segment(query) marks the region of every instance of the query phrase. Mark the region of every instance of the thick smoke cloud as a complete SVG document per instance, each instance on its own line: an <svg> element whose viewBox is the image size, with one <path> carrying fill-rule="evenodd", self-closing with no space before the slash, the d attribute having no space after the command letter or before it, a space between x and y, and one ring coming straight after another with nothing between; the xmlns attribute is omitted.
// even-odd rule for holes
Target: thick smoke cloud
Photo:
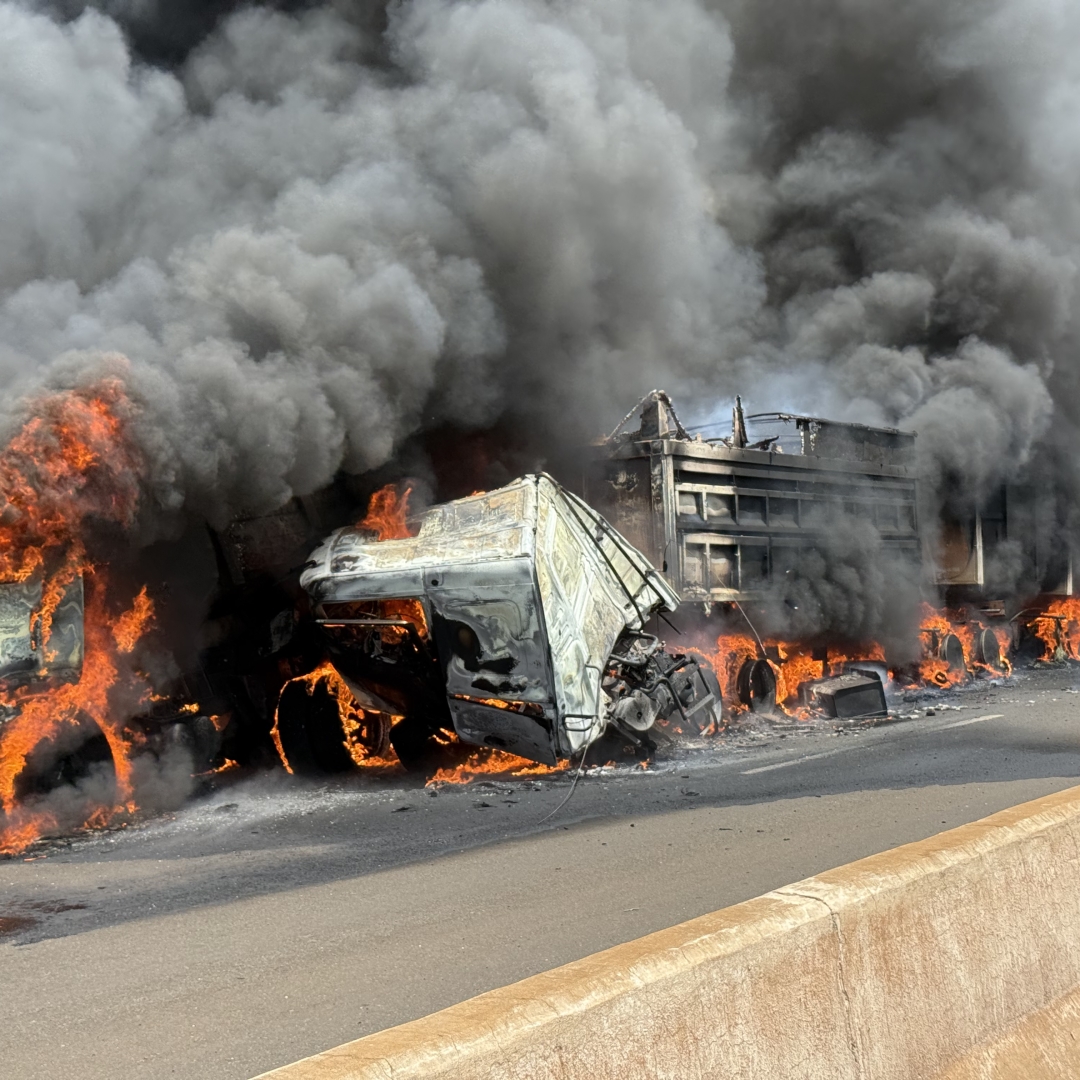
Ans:
<svg viewBox="0 0 1080 1080"><path fill-rule="evenodd" d="M595 3L488 0L243 7L218 3L0 3L0 380L6 399L120 370L139 409L136 433L148 463L147 531L187 514L219 522L319 488L341 468L357 472L385 464L415 431L450 421L477 430L509 417L523 429L573 438L605 428L654 384L698 401L739 391L763 408L792 406L918 430L920 462L938 504L973 504L1003 482L1038 475L1055 488L1062 524L1077 504L1076 264L1080 241L1076 178L1080 173L1080 11L1054 0L840 4L839 0L599 0ZM867 543L803 597L819 624L874 626L884 619ZM796 387L803 402L775 400Z"/></svg>
<svg viewBox="0 0 1080 1080"><path fill-rule="evenodd" d="M237 511L267 508L327 482L339 466L356 471L382 464L418 425L450 418L468 426L490 423L514 401L588 417L609 400L611 380L635 388L651 379L657 357L678 355L680 368L705 375L722 355L750 342L740 322L763 298L755 256L738 250L709 213L710 192L695 161L695 135L648 82L665 67L650 51L634 8L612 3L587 13L535 4L420 4L398 9L386 36L395 61L392 72L364 64L364 35L336 10L318 9L293 17L260 8L238 13L191 55L177 75L134 63L116 22L90 9L66 25L9 3L1 9L11 50L3 141L17 168L4 198L0 243L0 373L12 390L119 365L143 412L141 431L157 505L223 520ZM721 94L729 43L720 22L688 3L667 15L673 34L721 68L705 84L711 98ZM674 86L693 115L691 85ZM715 121L701 115L701 129L720 139Z"/></svg>

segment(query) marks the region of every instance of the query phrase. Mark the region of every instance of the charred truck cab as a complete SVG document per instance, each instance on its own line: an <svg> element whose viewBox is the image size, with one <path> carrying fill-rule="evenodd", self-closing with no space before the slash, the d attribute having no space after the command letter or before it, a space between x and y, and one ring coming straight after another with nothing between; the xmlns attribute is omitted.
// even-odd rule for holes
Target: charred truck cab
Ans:
<svg viewBox="0 0 1080 1080"><path fill-rule="evenodd" d="M463 743L498 748L547 765L579 753L611 727L636 745L652 746L648 733L656 721L675 716L699 730L720 722L720 691L712 672L692 657L668 652L645 628L655 613L675 610L680 598L648 561L593 510L546 475L529 475L503 488L434 507L423 514L417 536L380 542L355 527L336 531L314 553L301 577L334 664L362 707L394 717L392 746L404 762L416 761L438 731L452 729Z"/></svg>

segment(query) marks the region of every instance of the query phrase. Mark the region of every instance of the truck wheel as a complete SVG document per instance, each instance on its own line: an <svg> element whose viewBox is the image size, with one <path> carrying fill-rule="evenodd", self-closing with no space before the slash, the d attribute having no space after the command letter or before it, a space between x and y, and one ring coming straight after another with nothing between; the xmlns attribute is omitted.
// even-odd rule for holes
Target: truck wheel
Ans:
<svg viewBox="0 0 1080 1080"><path fill-rule="evenodd" d="M43 795L65 786L76 787L93 772L105 771L111 773L113 769L112 752L107 740L97 727L89 725L82 730L83 738L73 746L69 742L58 751L55 745L44 744L29 756L25 768L16 780L16 797L20 801L34 795Z"/></svg>
<svg viewBox="0 0 1080 1080"><path fill-rule="evenodd" d="M697 734L715 734L723 727L723 713L722 692L717 678L711 666L705 663L699 663L697 675L701 687L695 687L696 692L690 702L684 703L690 712L705 695L711 695L713 701L708 705L703 705L690 715L690 723Z"/></svg>
<svg viewBox="0 0 1080 1080"><path fill-rule="evenodd" d="M301 682L295 681L286 684L279 699L277 714L277 728L283 753L294 773L301 775L336 774L353 769L353 761L345 744L345 735L335 700L323 684L317 683L308 693L308 686Z"/></svg>
<svg viewBox="0 0 1080 1080"><path fill-rule="evenodd" d="M999 670L1004 668L1000 644L995 633L989 629L983 629L975 635L975 654L977 661L992 669Z"/></svg>
<svg viewBox="0 0 1080 1080"><path fill-rule="evenodd" d="M737 678L737 691L740 701L756 713L772 712L775 708L777 687L775 673L767 660L748 658L740 668Z"/></svg>
<svg viewBox="0 0 1080 1080"><path fill-rule="evenodd" d="M352 733L351 738L353 742L361 747L366 757L387 758L391 746L390 735L392 728L392 719L388 714L380 712L364 711L357 730Z"/></svg>
<svg viewBox="0 0 1080 1080"><path fill-rule="evenodd" d="M939 648L939 657L947 663L950 671L958 673L967 673L967 669L962 642L956 634L948 633L943 636Z"/></svg>

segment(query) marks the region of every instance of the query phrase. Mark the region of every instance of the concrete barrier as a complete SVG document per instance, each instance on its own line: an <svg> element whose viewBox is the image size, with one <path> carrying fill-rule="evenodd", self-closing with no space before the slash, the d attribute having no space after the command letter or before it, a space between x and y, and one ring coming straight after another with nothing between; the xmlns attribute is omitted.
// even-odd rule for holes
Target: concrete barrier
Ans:
<svg viewBox="0 0 1080 1080"><path fill-rule="evenodd" d="M1008 810L978 822L854 863L595 955L263 1075L278 1080L628 1080L639 1077L687 1080L750 1078L768 1080L1040 1080L1080 1077L1080 787Z"/></svg>

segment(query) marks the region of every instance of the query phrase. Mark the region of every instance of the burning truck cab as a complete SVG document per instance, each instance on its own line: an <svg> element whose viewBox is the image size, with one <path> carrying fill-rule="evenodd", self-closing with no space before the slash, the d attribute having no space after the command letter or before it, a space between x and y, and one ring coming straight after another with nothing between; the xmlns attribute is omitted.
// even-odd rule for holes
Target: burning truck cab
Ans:
<svg viewBox="0 0 1080 1080"><path fill-rule="evenodd" d="M691 656L668 652L646 628L655 614L676 609L680 598L649 562L590 507L546 475L528 475L503 488L430 508L422 516L416 536L379 541L358 527L338 530L315 551L301 577L334 665L361 707L393 717L390 740L403 762L419 760L428 741L451 729L463 743L494 747L550 766L585 749L610 728L636 746L652 747L648 732L658 720L675 717L699 730L720 723L720 689L710 669Z"/></svg>

